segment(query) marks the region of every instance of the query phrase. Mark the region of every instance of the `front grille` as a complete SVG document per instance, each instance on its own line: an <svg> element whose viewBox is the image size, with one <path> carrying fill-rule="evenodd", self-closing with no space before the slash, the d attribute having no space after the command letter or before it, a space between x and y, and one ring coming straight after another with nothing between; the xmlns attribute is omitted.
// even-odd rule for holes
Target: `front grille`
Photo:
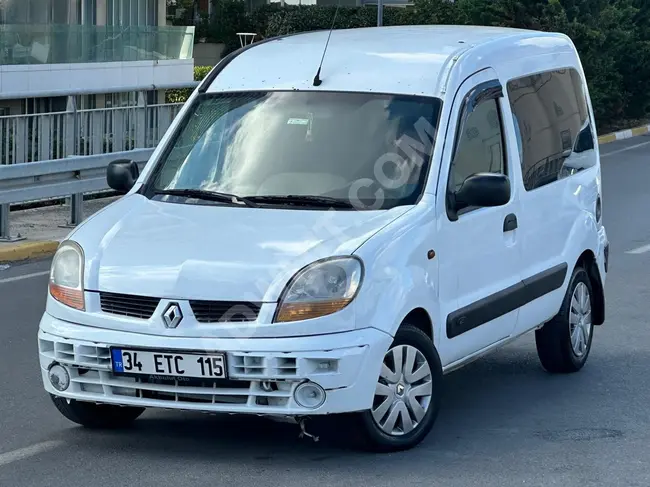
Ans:
<svg viewBox="0 0 650 487"><path fill-rule="evenodd" d="M201 323L228 322L251 322L257 320L261 305L260 303L244 302L216 301L203 301L191 300L190 305L197 321Z"/></svg>
<svg viewBox="0 0 650 487"><path fill-rule="evenodd" d="M146 377L136 378L136 383L142 384L138 390L140 397L166 401L178 401L200 403L216 403L247 404L251 383L247 381L226 380L216 381L193 379L183 381L164 379L154 379ZM161 390L145 389L147 384L153 386L164 386ZM216 390L221 391L229 390L231 394L214 394ZM204 392L211 391L211 393Z"/></svg>
<svg viewBox="0 0 650 487"><path fill-rule="evenodd" d="M70 392L83 395L86 399L99 401L107 397L121 397L154 401L157 406L163 407L172 404L177 408L199 404L216 406L222 405L229 409L238 407L242 412L255 407L273 407L286 408L289 404L295 382L285 381L276 383L274 390L269 391L263 390L259 381L239 381L233 387L234 380L226 383L186 384L182 381L171 381L165 384L149 381L145 378L127 377L113 374L107 370L70 368L71 382Z"/></svg>
<svg viewBox="0 0 650 487"><path fill-rule="evenodd" d="M81 395L86 399L101 402L102 398L121 397L154 401L157 406L164 407L171 404L178 408L199 404L205 404L217 409L222 405L228 412L237 407L241 413L253 409L263 413L263 408L285 408L289 406L293 387L298 382L285 379L276 383L272 390L263 389L260 380L237 380L241 372L237 369L229 371L229 379L220 380L194 379L176 380L162 379L144 376L134 377L113 373L111 367L110 346L106 344L96 344L88 342L80 342L43 334L39 338L39 351L42 357L46 358L46 366L53 362L67 365L71 380L69 392Z"/></svg>
<svg viewBox="0 0 650 487"><path fill-rule="evenodd" d="M101 308L103 312L137 318L148 319L152 316L161 299L157 298L101 292L100 297Z"/></svg>
<svg viewBox="0 0 650 487"><path fill-rule="evenodd" d="M39 352L53 362L55 362L83 367L93 367L106 370L110 368L111 361L109 348L107 347L90 343L86 344L74 344L70 341L54 340L39 339Z"/></svg>
<svg viewBox="0 0 650 487"><path fill-rule="evenodd" d="M298 367L297 358L289 355L282 357L267 356L255 353L239 352L234 352L229 355L229 360L231 367L231 374L238 377L266 377L270 376L275 377L294 377L298 375ZM309 370L313 373L318 373L318 370ZM308 362L305 361L304 364L308 366Z"/></svg>

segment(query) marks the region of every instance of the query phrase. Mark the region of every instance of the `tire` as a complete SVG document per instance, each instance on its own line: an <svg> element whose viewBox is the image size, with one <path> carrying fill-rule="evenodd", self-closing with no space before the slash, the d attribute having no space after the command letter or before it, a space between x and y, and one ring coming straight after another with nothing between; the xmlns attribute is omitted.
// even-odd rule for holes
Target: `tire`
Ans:
<svg viewBox="0 0 650 487"><path fill-rule="evenodd" d="M594 328L593 321L594 297L591 282L585 269L579 266L574 269L565 297L558 314L535 333L537 353L543 368L550 373L573 373L582 369L586 362L591 349ZM581 340L583 347L576 347L577 340ZM586 291L586 296L579 294ZM571 322L578 322L578 326ZM579 302L582 295L582 302ZM576 299L573 294L577 294ZM576 334L572 334L574 329Z"/></svg>
<svg viewBox="0 0 650 487"><path fill-rule="evenodd" d="M419 444L430 432L438 416L441 401L443 376L440 358L431 339L423 331L405 322L398 331L384 361L393 372L394 356L395 350L401 350L404 366L408 365L408 358L413 355L415 359L411 372L418 372L426 360L429 370L428 374L420 379L418 374L407 374L414 380L409 385L409 377L405 376L402 371L392 377L390 382L381 376L377 382L382 385L382 395L375 395L373 409L357 413L353 417L355 429L359 436L357 445L364 449L376 452L393 452L411 449ZM409 391L417 390L422 393L430 391L430 397L416 396L415 398L421 407L420 412L426 410L423 417L418 421L413 409L405 405L410 404ZM387 421L396 410L398 417L393 433L389 434L380 424L387 425ZM408 424L403 422L407 413L415 427L408 432ZM375 418L387 407L388 408L378 422ZM393 401L389 406L384 405L384 401Z"/></svg>
<svg viewBox="0 0 650 487"><path fill-rule="evenodd" d="M52 401L61 414L71 421L87 428L100 429L119 429L124 428L130 425L144 412L145 408L124 407L109 405L99 405L94 403L71 400L51 395Z"/></svg>

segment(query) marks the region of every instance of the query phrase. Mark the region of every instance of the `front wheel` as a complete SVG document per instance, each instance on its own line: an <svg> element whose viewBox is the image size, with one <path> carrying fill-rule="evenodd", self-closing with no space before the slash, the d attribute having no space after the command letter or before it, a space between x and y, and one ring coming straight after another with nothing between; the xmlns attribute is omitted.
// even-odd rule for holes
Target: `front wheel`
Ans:
<svg viewBox="0 0 650 487"><path fill-rule="evenodd" d="M107 429L115 429L127 427L134 421L144 412L145 408L128 407L124 407L91 403L65 399L61 397L51 395L52 401L61 414L71 421L88 428Z"/></svg>
<svg viewBox="0 0 650 487"><path fill-rule="evenodd" d="M418 328L409 324L404 324L398 331L392 344L385 356L377 383L372 408L357 415L358 426L362 436L364 446L374 451L389 452L410 449L419 444L428 434L436 421L440 406L442 390L442 368L439 356L431 339Z"/></svg>

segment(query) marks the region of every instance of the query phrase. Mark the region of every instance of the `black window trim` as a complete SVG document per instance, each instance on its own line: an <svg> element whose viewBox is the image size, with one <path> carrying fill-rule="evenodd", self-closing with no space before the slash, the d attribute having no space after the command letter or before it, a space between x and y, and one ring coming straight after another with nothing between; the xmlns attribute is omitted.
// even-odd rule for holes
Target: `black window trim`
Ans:
<svg viewBox="0 0 650 487"><path fill-rule="evenodd" d="M460 137L463 131L465 122L468 115L474 111L479 104L491 100L496 102L501 134L502 150L502 155L504 163L504 174L508 177L509 171L508 154L505 137L503 111L499 102L504 96L502 83L497 79L492 79L478 84L469 91L465 96L462 102L458 119L456 122L456 129L450 162L447 174L447 183L445 186L445 206L447 217L449 221L457 221L460 216L474 211L481 208L475 207L467 207L459 211L453 210L450 205L450 198L449 183L451 176L453 161L455 157ZM512 186L511 188L511 200L512 198Z"/></svg>
<svg viewBox="0 0 650 487"><path fill-rule="evenodd" d="M534 76L565 71L573 71L579 76L583 100L587 109L587 124L581 130L581 131L588 126L591 130L594 147L598 145L596 132L586 88L586 81L583 76L575 65L559 65L552 68L528 73L523 75L515 76L507 80L505 84L510 112L516 116L516 114L512 106L508 89L510 83ZM523 161L520 161L521 169L521 182L524 189L527 193L532 192L561 181L562 180L554 180L548 183L528 189L526 186L524 178ZM578 172L565 177L564 179L572 177ZM522 139L522 150L523 148L523 137ZM555 153L548 158L555 156ZM576 98L580 98L578 95Z"/></svg>

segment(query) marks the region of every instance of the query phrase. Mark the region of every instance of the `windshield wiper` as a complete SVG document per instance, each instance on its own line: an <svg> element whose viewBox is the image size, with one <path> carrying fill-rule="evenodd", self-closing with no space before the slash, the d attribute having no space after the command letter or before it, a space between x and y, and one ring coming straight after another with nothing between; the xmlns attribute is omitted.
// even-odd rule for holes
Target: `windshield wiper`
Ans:
<svg viewBox="0 0 650 487"><path fill-rule="evenodd" d="M250 196L245 199L265 204L293 204L306 206L327 207L346 208L353 209L354 205L348 201L325 196L307 195L263 195L259 196Z"/></svg>
<svg viewBox="0 0 650 487"><path fill-rule="evenodd" d="M197 189L167 189L163 190L157 190L155 194L178 196L200 199L210 201L229 203L238 205L243 204L250 207L257 207L258 205L246 198L231 194L205 190Z"/></svg>

